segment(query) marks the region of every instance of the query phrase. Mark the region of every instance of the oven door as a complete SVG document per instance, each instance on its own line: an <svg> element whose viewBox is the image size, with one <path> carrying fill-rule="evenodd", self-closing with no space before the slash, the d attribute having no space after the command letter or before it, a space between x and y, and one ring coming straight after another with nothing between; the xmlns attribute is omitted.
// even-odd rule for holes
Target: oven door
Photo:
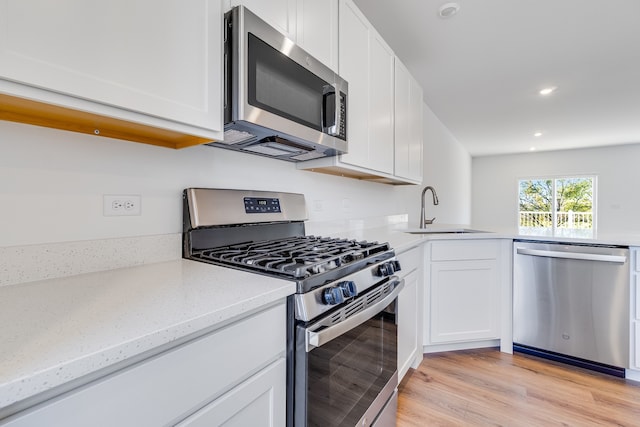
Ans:
<svg viewBox="0 0 640 427"><path fill-rule="evenodd" d="M386 408L395 408L397 377L397 344L396 299L404 285L404 281L392 276L388 281L372 289L318 320L298 325L296 331L295 392L295 426L370 426ZM395 409L392 418L395 422Z"/></svg>

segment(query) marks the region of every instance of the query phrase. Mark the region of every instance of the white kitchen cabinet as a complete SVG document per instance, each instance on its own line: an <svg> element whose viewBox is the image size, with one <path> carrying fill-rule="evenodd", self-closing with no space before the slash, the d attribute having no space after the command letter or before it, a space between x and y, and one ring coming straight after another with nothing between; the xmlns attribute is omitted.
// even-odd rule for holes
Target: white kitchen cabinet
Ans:
<svg viewBox="0 0 640 427"><path fill-rule="evenodd" d="M499 306L500 302L497 275L497 266L495 260L478 260L476 261L453 261L432 263L430 282L430 306L431 310L430 337L430 343L444 343L485 339L499 339Z"/></svg>
<svg viewBox="0 0 640 427"><path fill-rule="evenodd" d="M349 84L349 100L347 118L347 132L350 152L341 156L341 161L359 167L370 169L384 173L393 174L393 87L394 53L351 0L340 0L339 45L339 73Z"/></svg>
<svg viewBox="0 0 640 427"><path fill-rule="evenodd" d="M370 25L364 16L357 8L353 2L346 0L340 0L339 7L339 73L342 78L346 79L349 85L347 121L348 154L341 155L340 160L344 163L366 165L369 155L369 148L368 144L370 119L369 110L369 94L371 77L369 63L369 53Z"/></svg>
<svg viewBox="0 0 640 427"><path fill-rule="evenodd" d="M395 157L394 174L398 177L405 178L418 184L422 183L423 169L423 142L422 113L423 97L422 88L400 60L396 56L395 63L395 104L394 143Z"/></svg>
<svg viewBox="0 0 640 427"><path fill-rule="evenodd" d="M285 406L276 402L284 402L286 398L286 384L282 379L286 377L286 360L282 358L208 405L177 425L177 427L204 427L224 425L228 427L243 427L247 426L258 427L284 426L286 422Z"/></svg>
<svg viewBox="0 0 640 427"><path fill-rule="evenodd" d="M224 0L226 3L226 9L240 5L244 5L255 14L292 40L296 42L296 36L297 14L296 10L297 6L297 0Z"/></svg>
<svg viewBox="0 0 640 427"><path fill-rule="evenodd" d="M336 72L339 70L338 65L338 0L326 0L322 1L314 0L297 0L297 23L296 27L297 31L296 43L321 62Z"/></svg>
<svg viewBox="0 0 640 427"><path fill-rule="evenodd" d="M631 280L630 293L630 359L630 368L626 372L626 377L640 382L640 248L632 247L630 249L631 264L630 262L631 269L630 280Z"/></svg>
<svg viewBox="0 0 640 427"><path fill-rule="evenodd" d="M172 0L105 1L91 0L61 0L54 3L42 0L0 0L0 107L0 119L16 121L179 148L222 138L222 12L220 0L194 0L187 2Z"/></svg>
<svg viewBox="0 0 640 427"><path fill-rule="evenodd" d="M422 90L406 69L400 83L401 97L396 97L396 58L392 50L351 0L340 0L338 17L339 73L349 84L349 92L347 112L347 129L348 153L329 158L317 159L297 164L298 168L359 179L391 184L419 184L422 180ZM396 128L395 121L398 113L403 126ZM397 145L396 131L401 135Z"/></svg>
<svg viewBox="0 0 640 427"><path fill-rule="evenodd" d="M420 306L422 283L422 247L417 247L397 255L401 268L399 276L404 278L406 285L398 297L397 307L398 343L398 382L402 380L410 368L417 368L422 358L422 342L420 332L420 326L422 322Z"/></svg>
<svg viewBox="0 0 640 427"><path fill-rule="evenodd" d="M510 288L508 251L499 239L482 239L480 240L461 240L433 241L427 244L427 268L424 301L425 312L423 341L427 352L442 349L471 348L489 343L495 346L496 340L505 339L510 333L509 323L510 315ZM509 346L505 345L506 351L510 351Z"/></svg>
<svg viewBox="0 0 640 427"><path fill-rule="evenodd" d="M102 426L142 427L146 426L173 425L182 421L184 426L213 425L226 420L231 425L284 425L286 406L285 394L286 382L285 356L286 344L286 305L282 303L220 328L179 346L160 353L21 412L0 423L4 427L43 427L55 424L67 427Z"/></svg>

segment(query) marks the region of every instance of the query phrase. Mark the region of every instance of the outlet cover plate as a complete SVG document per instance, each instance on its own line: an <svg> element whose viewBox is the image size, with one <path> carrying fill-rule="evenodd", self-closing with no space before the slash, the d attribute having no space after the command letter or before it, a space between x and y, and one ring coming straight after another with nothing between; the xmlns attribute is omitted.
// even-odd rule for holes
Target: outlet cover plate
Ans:
<svg viewBox="0 0 640 427"><path fill-rule="evenodd" d="M141 195L103 195L103 216L141 216Z"/></svg>

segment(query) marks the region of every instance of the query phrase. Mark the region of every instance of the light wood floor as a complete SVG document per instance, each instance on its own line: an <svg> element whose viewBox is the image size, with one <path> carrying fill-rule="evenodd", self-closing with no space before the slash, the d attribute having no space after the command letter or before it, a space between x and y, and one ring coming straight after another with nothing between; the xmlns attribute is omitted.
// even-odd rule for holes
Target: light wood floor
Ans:
<svg viewBox="0 0 640 427"><path fill-rule="evenodd" d="M482 349L426 355L421 365L401 384L397 427L421 426L640 426L640 384L634 382L517 353L513 355L501 353L496 349Z"/></svg>

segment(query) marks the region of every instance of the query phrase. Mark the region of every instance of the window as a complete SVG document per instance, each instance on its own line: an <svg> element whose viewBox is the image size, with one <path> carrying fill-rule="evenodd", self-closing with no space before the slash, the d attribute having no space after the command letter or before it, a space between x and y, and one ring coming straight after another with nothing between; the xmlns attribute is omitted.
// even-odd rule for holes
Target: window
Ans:
<svg viewBox="0 0 640 427"><path fill-rule="evenodd" d="M519 226L521 231L546 234L569 234L581 236L587 236L592 235L595 228L595 201L596 177L592 176L579 177L542 178L519 180Z"/></svg>

